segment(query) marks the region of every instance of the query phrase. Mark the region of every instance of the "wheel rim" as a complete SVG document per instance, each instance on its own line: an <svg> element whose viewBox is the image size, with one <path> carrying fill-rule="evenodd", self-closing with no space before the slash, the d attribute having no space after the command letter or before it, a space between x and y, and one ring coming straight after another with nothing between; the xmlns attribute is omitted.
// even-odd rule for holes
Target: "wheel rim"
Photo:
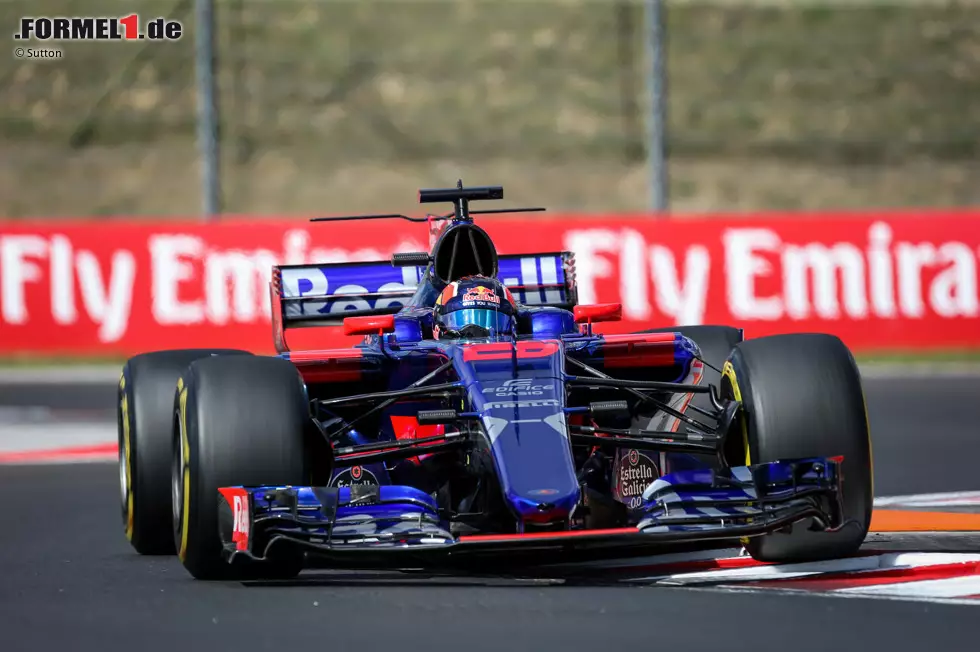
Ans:
<svg viewBox="0 0 980 652"><path fill-rule="evenodd" d="M118 461L119 469L121 512L124 525L128 525L128 481L126 455L122 443L119 447L119 457Z"/></svg>
<svg viewBox="0 0 980 652"><path fill-rule="evenodd" d="M182 444L184 437L182 420L176 417L178 435L173 446L171 481L172 506L173 522L175 531L179 531L182 524L181 522L183 509L183 471L185 462L184 457L184 453Z"/></svg>
<svg viewBox="0 0 980 652"><path fill-rule="evenodd" d="M118 453L120 501L121 516L127 539L132 537L130 518L129 504L131 479L128 467L131 454L127 450L127 444L131 446L129 434L129 425L128 402L124 393L120 399L120 406L117 426L118 434Z"/></svg>

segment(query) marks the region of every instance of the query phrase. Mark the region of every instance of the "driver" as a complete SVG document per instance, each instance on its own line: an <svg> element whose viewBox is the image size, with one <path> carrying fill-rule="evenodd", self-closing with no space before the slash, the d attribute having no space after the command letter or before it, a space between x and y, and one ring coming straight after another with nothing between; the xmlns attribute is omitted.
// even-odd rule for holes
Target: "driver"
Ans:
<svg viewBox="0 0 980 652"><path fill-rule="evenodd" d="M478 339L503 336L514 337L516 333L516 322L517 306L510 291L497 279L484 276L467 276L447 285L435 302L433 334L436 339Z"/></svg>

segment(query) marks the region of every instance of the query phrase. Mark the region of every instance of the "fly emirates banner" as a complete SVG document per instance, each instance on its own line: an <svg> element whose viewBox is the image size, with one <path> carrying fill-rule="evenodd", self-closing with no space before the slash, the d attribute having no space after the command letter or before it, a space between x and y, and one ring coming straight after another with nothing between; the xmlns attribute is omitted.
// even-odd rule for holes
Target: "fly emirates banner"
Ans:
<svg viewBox="0 0 980 652"><path fill-rule="evenodd" d="M564 215L528 218L487 218L477 222L491 234L501 255L563 250L574 251L579 303L621 302L624 319L596 329L612 333L683 324L725 324L744 328L748 338L784 332L826 332L838 335L855 351L932 349L980 347L980 213L825 214L665 220L642 217ZM264 353L273 352L269 286L272 265L385 260L393 253L430 250L428 227L399 221L319 223L230 219L218 224L131 221L79 222L0 222L0 355L20 354L117 356L175 347L238 347ZM332 327L291 330L289 340L293 350L348 346L356 342ZM542 283L542 278L522 278L524 284Z"/></svg>

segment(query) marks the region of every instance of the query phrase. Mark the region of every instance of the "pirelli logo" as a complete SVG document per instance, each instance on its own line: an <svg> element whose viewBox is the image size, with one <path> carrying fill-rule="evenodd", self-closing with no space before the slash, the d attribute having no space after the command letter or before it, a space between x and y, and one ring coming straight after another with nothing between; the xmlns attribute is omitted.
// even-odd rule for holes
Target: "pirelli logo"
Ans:
<svg viewBox="0 0 980 652"><path fill-rule="evenodd" d="M119 41L132 40L177 41L183 34L183 26L180 22L159 17L143 22L137 13L121 17L23 17L20 21L19 29L14 35L14 40L47 42L54 41Z"/></svg>

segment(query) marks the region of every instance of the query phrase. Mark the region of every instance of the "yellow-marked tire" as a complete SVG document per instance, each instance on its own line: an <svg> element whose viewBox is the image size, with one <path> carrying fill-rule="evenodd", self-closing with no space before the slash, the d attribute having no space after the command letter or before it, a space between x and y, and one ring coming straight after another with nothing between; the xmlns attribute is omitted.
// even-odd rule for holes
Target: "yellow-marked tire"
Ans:
<svg viewBox="0 0 980 652"><path fill-rule="evenodd" d="M117 407L120 492L124 531L132 546L141 554L174 554L171 520L170 477L171 456L173 388L183 370L195 360L214 355L250 355L245 351L226 349L198 349L194 350L167 350L138 355L126 361L119 381Z"/></svg>
<svg viewBox="0 0 980 652"><path fill-rule="evenodd" d="M267 485L310 485L312 477L307 445L311 422L302 379L292 362L277 358L256 356L206 359L191 364L177 384L176 394L171 394L173 409L173 448L171 487L173 511L172 534L181 562L193 577L204 580L230 580L293 577L301 571L303 554L291 554L263 563L232 565L224 561L219 530L219 487Z"/></svg>
<svg viewBox="0 0 980 652"><path fill-rule="evenodd" d="M757 560L771 562L802 562L845 557L858 551L866 536L870 523L873 501L873 476L871 442L860 375L851 353L837 337L821 334L789 334L748 340L736 346L724 368L722 390L724 395L741 401L744 407L743 418L733 439L737 452L730 452L729 464L738 465L777 461L794 458L843 456L843 496L845 527L837 532L817 532L809 530L812 521L797 523L790 531L749 538L746 544L747 551Z"/></svg>

